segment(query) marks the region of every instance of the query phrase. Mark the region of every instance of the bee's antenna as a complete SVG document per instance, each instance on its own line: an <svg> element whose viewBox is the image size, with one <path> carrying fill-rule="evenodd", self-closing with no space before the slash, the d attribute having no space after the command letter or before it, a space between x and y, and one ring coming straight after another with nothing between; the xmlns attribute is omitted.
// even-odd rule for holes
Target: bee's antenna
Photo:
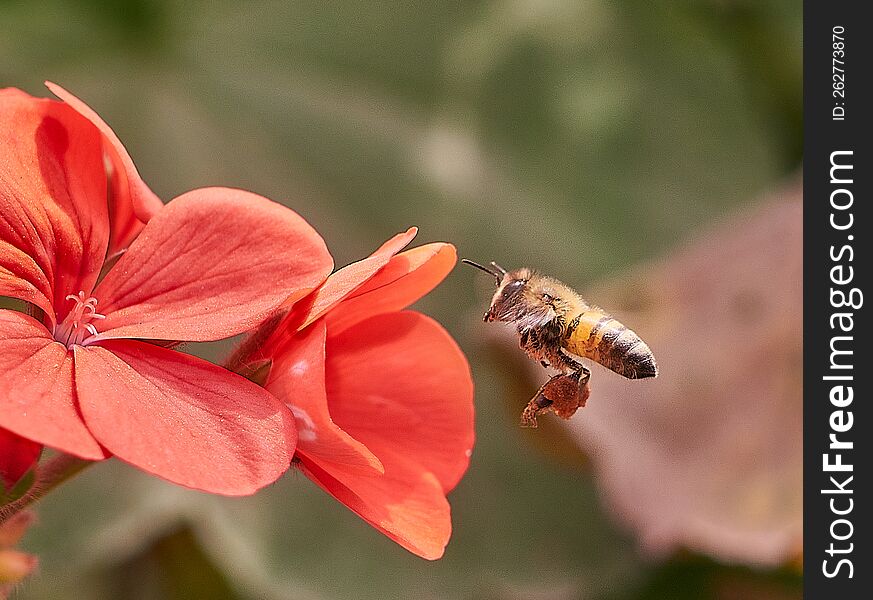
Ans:
<svg viewBox="0 0 873 600"><path fill-rule="evenodd" d="M507 272L504 268L497 264L496 262L492 261L490 264L492 268L493 268L498 272L499 272L501 276L506 276Z"/></svg>
<svg viewBox="0 0 873 600"><path fill-rule="evenodd" d="M462 259L461 263L462 262L481 270L495 277L497 285L501 283L502 276L506 274L506 271L496 266L494 262L490 263L498 270L493 270L473 261L466 259Z"/></svg>

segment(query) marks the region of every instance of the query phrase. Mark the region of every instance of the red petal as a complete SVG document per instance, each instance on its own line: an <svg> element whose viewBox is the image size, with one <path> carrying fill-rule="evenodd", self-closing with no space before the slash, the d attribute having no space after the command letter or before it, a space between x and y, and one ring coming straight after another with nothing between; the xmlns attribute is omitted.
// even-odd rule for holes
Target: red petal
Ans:
<svg viewBox="0 0 873 600"><path fill-rule="evenodd" d="M388 263L390 259L412 241L418 231L414 226L403 233L398 234L386 242L370 256L347 266L330 275L321 287L312 294L311 304L305 317L297 330L303 329L351 294L360 286L364 284Z"/></svg>
<svg viewBox="0 0 873 600"><path fill-rule="evenodd" d="M207 341L229 337L255 327L292 295L301 296L320 284L332 269L332 260L321 238L309 224L291 210L252 193L226 188L205 188L184 194L171 202L154 217L93 293L99 302L98 309L108 318L96 324L101 332L100 339L129 337L166 340Z"/></svg>
<svg viewBox="0 0 873 600"><path fill-rule="evenodd" d="M82 290L89 294L99 273L105 254L109 232L106 201L107 191L99 132L87 121L66 105L57 101L33 98L17 89L0 90L0 147L3 153L0 165L0 295L16 297L39 306L54 320L56 307L61 318L70 308L65 296Z"/></svg>
<svg viewBox="0 0 873 600"><path fill-rule="evenodd" d="M111 128L84 102L58 85L50 82L44 82L51 92L92 123L102 133L103 147L112 168L110 180L110 195L112 235L108 254L111 255L126 247L150 219L163 205L161 201L146 185L140 177L129 154Z"/></svg>
<svg viewBox="0 0 873 600"><path fill-rule="evenodd" d="M446 492L454 487L467 468L474 440L473 386L468 364L462 352L441 326L429 318L412 311L375 316L334 337L328 326L326 378L330 412L335 422L353 437L362 442L380 459L387 470L396 461L406 457L420 464L422 471L434 472Z"/></svg>
<svg viewBox="0 0 873 600"><path fill-rule="evenodd" d="M76 386L83 415L94 436L116 456L150 473L187 487L225 495L248 495L275 481L289 466L296 437L291 412L262 388L239 376L198 358L142 342L121 340L105 342L100 346L75 346Z"/></svg>
<svg viewBox="0 0 873 600"><path fill-rule="evenodd" d="M432 243L403 252L395 256L374 276L345 299L339 307L325 315L332 335L374 315L402 310L428 293L444 279L455 265L457 258L456 251L453 245L444 243Z"/></svg>
<svg viewBox="0 0 873 600"><path fill-rule="evenodd" d="M423 471L411 461L400 458L386 465L385 475L374 477L359 477L350 481L350 485L346 485L323 470L317 465L304 458L302 464L304 473L317 484L373 526L408 550L426 559L435 560L442 556L451 534L450 508L440 484L432 473Z"/></svg>
<svg viewBox="0 0 873 600"><path fill-rule="evenodd" d="M65 348L50 337L46 328L29 316L13 311L0 309L0 426L26 438L83 458L95 460L105 458L105 454L86 428L77 410L74 400L72 358Z"/></svg>
<svg viewBox="0 0 873 600"><path fill-rule="evenodd" d="M0 491L11 489L21 478L37 461L42 449L41 445L4 429L0 427Z"/></svg>
<svg viewBox="0 0 873 600"><path fill-rule="evenodd" d="M296 418L298 434L298 452L305 454L331 473L346 472L368 475L380 475L384 470L379 460L363 445L334 424L329 413L325 385L325 327L323 322L318 322L293 338L273 356L273 363L266 389L290 407Z"/></svg>
<svg viewBox="0 0 873 600"><path fill-rule="evenodd" d="M272 335L262 348L264 355L273 354L275 348L286 346L294 335L308 326L338 304L385 266L392 257L410 243L417 233L417 228L413 227L404 232L396 235L385 243L367 258L344 267L329 276L320 287L304 299L295 304L293 309Z"/></svg>

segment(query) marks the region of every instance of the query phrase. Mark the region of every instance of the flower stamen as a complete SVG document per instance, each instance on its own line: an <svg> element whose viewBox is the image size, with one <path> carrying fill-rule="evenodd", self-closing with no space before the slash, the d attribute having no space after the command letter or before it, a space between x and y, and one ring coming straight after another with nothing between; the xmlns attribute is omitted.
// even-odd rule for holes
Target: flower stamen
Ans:
<svg viewBox="0 0 873 600"><path fill-rule="evenodd" d="M53 334L55 340L63 344L69 349L76 345L81 345L88 337L97 335L98 331L91 321L105 319L105 315L97 313L98 300L94 297L86 298L84 290L75 295L69 295L64 299L72 301L76 304L62 322L55 326Z"/></svg>

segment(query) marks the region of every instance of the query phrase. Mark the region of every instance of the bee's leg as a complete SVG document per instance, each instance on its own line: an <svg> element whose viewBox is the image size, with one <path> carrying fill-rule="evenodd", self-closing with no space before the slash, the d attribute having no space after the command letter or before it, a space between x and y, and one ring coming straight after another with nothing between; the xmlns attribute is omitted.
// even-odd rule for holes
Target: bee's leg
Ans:
<svg viewBox="0 0 873 600"><path fill-rule="evenodd" d="M583 386L588 387L588 382L591 378L591 371L590 371L584 367L582 367L577 374L579 377L579 387Z"/></svg>
<svg viewBox="0 0 873 600"><path fill-rule="evenodd" d="M586 388L591 376L590 370L580 364L578 371L572 375L578 380L580 388L585 387Z"/></svg>
<svg viewBox="0 0 873 600"><path fill-rule="evenodd" d="M585 368L582 363L569 356L562 349L553 354L553 363L557 369L558 368L566 373L574 372L575 373L582 371L589 372Z"/></svg>
<svg viewBox="0 0 873 600"><path fill-rule="evenodd" d="M530 401L523 411L520 422L521 427L537 428L537 418L538 415L551 410L552 401L546 398L543 391L548 384L547 382Z"/></svg>
<svg viewBox="0 0 873 600"><path fill-rule="evenodd" d="M527 351L530 340L531 335L530 334L530 330L519 330L519 345L521 349Z"/></svg>
<svg viewBox="0 0 873 600"><path fill-rule="evenodd" d="M537 351L536 343L535 339L532 335L530 330L519 330L519 348L534 360L539 360L539 355Z"/></svg>

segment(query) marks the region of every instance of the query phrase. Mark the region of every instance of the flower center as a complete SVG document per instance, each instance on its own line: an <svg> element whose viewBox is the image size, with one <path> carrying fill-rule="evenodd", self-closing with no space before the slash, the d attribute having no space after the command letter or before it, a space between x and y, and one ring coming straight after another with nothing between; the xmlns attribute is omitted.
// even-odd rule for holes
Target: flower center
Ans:
<svg viewBox="0 0 873 600"><path fill-rule="evenodd" d="M66 300L72 300L75 304L64 320L55 326L53 334L55 340L63 344L69 349L74 345L81 345L85 339L98 333L95 327L91 322L95 320L104 319L105 315L96 313L97 299L93 297L86 298L83 290L76 295L67 295Z"/></svg>

